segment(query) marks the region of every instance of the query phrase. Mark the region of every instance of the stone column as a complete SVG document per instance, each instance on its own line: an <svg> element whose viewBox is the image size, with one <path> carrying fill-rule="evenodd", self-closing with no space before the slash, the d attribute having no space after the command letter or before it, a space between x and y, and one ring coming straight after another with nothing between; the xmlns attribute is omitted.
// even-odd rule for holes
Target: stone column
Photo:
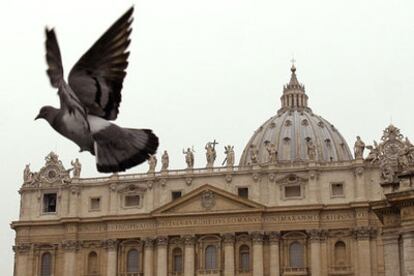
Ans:
<svg viewBox="0 0 414 276"><path fill-rule="evenodd" d="M224 276L234 276L235 274L235 268L234 247L234 238L235 240L234 234L230 233L227 233L223 235L224 250Z"/></svg>
<svg viewBox="0 0 414 276"><path fill-rule="evenodd" d="M15 276L24 276L31 275L31 271L29 269L30 266L29 261L29 256L31 249L31 244L19 244L15 246L14 245L13 249L15 252Z"/></svg>
<svg viewBox="0 0 414 276"><path fill-rule="evenodd" d="M144 276L153 276L153 254L154 240L150 238L146 238L144 242Z"/></svg>
<svg viewBox="0 0 414 276"><path fill-rule="evenodd" d="M61 246L64 252L64 260L63 275L66 276L76 276L76 253L79 248L79 242L75 240L67 240L63 242Z"/></svg>
<svg viewBox="0 0 414 276"><path fill-rule="evenodd" d="M311 259L311 274L312 276L316 276L321 275L321 260L320 241L320 237L321 231L318 229L315 229L308 231L308 234L310 239Z"/></svg>
<svg viewBox="0 0 414 276"><path fill-rule="evenodd" d="M106 276L116 276L117 274L117 241L113 239L109 239L109 240L104 241L103 245L107 252L107 271Z"/></svg>
<svg viewBox="0 0 414 276"><path fill-rule="evenodd" d="M253 232L251 236L252 236L253 250L253 275L256 276L263 276L263 234L259 232Z"/></svg>
<svg viewBox="0 0 414 276"><path fill-rule="evenodd" d="M328 254L327 241L328 231L326 230L321 230L321 234L320 239L321 245L321 276L328 276Z"/></svg>
<svg viewBox="0 0 414 276"><path fill-rule="evenodd" d="M371 268L370 235L370 228L365 226L361 226L363 227L358 227L354 229L355 236L357 240L358 254L358 270L356 274L360 275L364 275L368 276L371 275Z"/></svg>
<svg viewBox="0 0 414 276"><path fill-rule="evenodd" d="M270 248L270 276L280 276L279 248L280 236L280 232L272 232L269 234Z"/></svg>
<svg viewBox="0 0 414 276"><path fill-rule="evenodd" d="M194 249L195 243L195 239L194 237L190 235L185 235L184 238L185 249L184 256L184 276L194 276L195 274L195 254Z"/></svg>
<svg viewBox="0 0 414 276"><path fill-rule="evenodd" d="M157 238L157 276L167 276L168 267L167 264L167 253L168 237L162 236L158 237Z"/></svg>
<svg viewBox="0 0 414 276"><path fill-rule="evenodd" d="M403 275L414 275L414 232L410 231L402 234L402 238L403 242L402 244L403 248L403 265L405 274Z"/></svg>

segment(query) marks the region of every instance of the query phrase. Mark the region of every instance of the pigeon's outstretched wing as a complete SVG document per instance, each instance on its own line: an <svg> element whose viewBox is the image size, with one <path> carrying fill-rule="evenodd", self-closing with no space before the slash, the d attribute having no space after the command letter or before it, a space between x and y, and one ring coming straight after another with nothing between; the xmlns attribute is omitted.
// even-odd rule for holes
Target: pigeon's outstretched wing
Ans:
<svg viewBox="0 0 414 276"><path fill-rule="evenodd" d="M75 116L84 117L83 121L87 124L87 115L85 109L82 104L64 80L63 75L63 69L60 51L56 36L54 29L49 29L45 28L46 38L46 59L48 66L47 72L52 86L58 89L58 94L60 98L61 110L64 112L69 112L69 114L74 114Z"/></svg>
<svg viewBox="0 0 414 276"><path fill-rule="evenodd" d="M89 113L109 120L113 120L117 118L119 105L121 101L121 90L123 86L123 80L126 74L125 69L127 69L129 52L126 51L130 41L129 37L131 29L133 6L128 11L115 22L95 43L80 59L72 69L69 75L69 84Z"/></svg>

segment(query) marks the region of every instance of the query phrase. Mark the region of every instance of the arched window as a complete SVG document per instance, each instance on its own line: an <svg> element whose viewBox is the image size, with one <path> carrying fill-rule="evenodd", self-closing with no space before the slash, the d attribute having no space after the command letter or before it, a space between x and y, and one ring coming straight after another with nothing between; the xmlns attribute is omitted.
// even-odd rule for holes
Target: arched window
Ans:
<svg viewBox="0 0 414 276"><path fill-rule="evenodd" d="M134 273L139 272L139 254L138 250L134 249L132 249L128 251L127 256L127 272L129 273L136 272Z"/></svg>
<svg viewBox="0 0 414 276"><path fill-rule="evenodd" d="M347 264L346 263L346 246L344 242L343 241L339 241L335 243L334 253L335 261L335 265L339 266Z"/></svg>
<svg viewBox="0 0 414 276"><path fill-rule="evenodd" d="M241 245L239 249L239 270L245 272L250 271L250 251L248 246L246 245Z"/></svg>
<svg viewBox="0 0 414 276"><path fill-rule="evenodd" d="M173 263L173 272L176 273L180 273L183 271L182 266L183 268L182 262L183 260L182 256L182 252L181 248L175 248L172 253Z"/></svg>
<svg viewBox="0 0 414 276"><path fill-rule="evenodd" d="M51 276L52 274L52 257L50 253L48 252L42 255L41 259L40 276Z"/></svg>
<svg viewBox="0 0 414 276"><path fill-rule="evenodd" d="M217 261L216 246L212 245L210 245L206 247L205 252L205 269L208 270L212 270L217 269Z"/></svg>
<svg viewBox="0 0 414 276"><path fill-rule="evenodd" d="M290 267L299 268L303 268L304 266L304 248L302 244L296 241L292 243L291 243L289 247L289 263Z"/></svg>
<svg viewBox="0 0 414 276"><path fill-rule="evenodd" d="M98 274L98 257L96 252L93 251L89 253L88 257L88 261L87 268L88 274L95 275L93 274Z"/></svg>

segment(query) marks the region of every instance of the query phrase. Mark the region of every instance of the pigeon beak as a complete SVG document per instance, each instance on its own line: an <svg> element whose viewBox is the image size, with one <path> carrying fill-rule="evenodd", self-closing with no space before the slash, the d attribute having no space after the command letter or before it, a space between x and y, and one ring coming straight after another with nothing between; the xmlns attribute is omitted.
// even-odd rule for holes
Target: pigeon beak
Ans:
<svg viewBox="0 0 414 276"><path fill-rule="evenodd" d="M41 118L40 113L35 117L34 121L35 120L36 120L40 118Z"/></svg>

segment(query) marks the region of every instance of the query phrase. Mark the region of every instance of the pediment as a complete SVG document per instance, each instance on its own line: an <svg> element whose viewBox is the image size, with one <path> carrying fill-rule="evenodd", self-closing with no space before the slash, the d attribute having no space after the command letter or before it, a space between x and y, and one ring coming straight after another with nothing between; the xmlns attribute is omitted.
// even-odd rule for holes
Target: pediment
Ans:
<svg viewBox="0 0 414 276"><path fill-rule="evenodd" d="M193 214L215 212L250 211L259 210L264 209L265 206L247 199L241 198L236 195L226 191L207 184L194 190L180 198L165 205L153 211L153 214Z"/></svg>

